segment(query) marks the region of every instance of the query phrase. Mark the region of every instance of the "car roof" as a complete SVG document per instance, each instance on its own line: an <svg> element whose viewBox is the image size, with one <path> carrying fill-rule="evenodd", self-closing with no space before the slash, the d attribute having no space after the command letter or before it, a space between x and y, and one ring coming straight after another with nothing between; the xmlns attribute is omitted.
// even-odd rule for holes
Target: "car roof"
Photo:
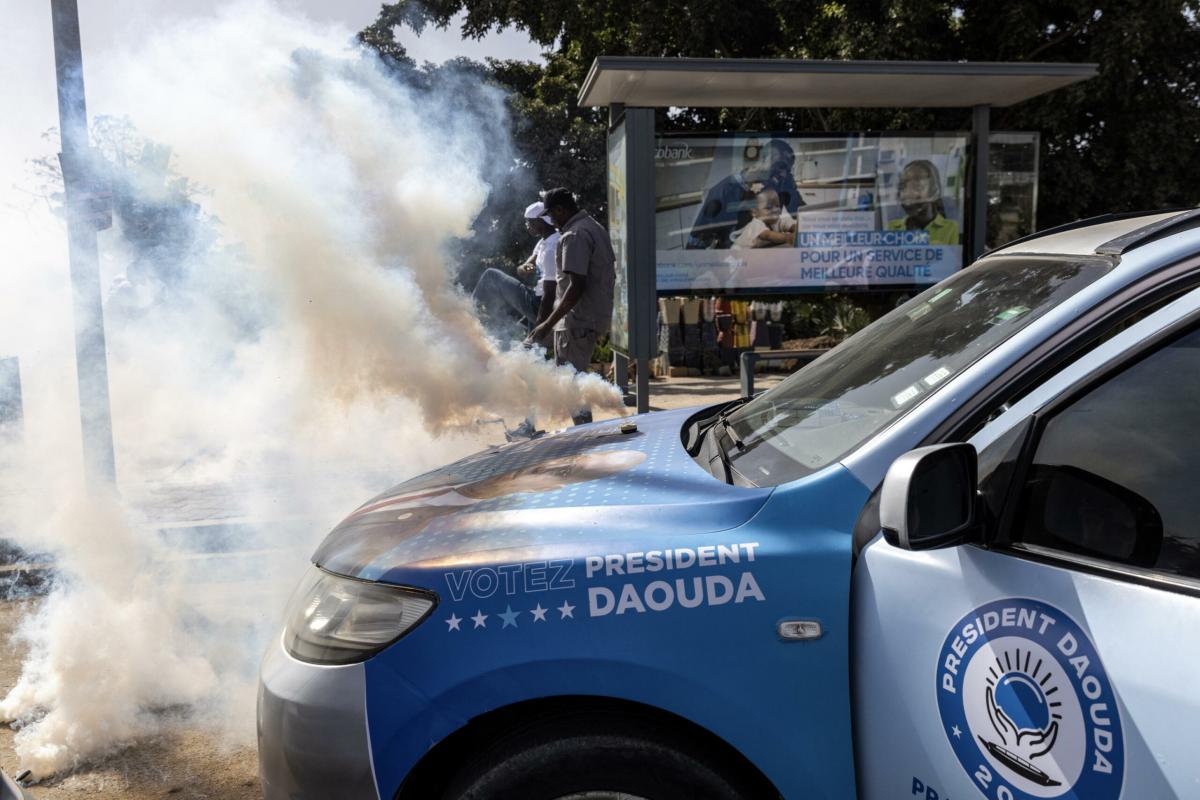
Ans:
<svg viewBox="0 0 1200 800"><path fill-rule="evenodd" d="M986 255L1025 253L1086 255L1096 253L1101 247L1110 242L1127 237L1149 227L1153 233L1168 221L1178 217L1180 222L1190 219L1193 212L1168 211L1117 217L1103 217L1090 224L1088 220L1019 239L990 252Z"/></svg>

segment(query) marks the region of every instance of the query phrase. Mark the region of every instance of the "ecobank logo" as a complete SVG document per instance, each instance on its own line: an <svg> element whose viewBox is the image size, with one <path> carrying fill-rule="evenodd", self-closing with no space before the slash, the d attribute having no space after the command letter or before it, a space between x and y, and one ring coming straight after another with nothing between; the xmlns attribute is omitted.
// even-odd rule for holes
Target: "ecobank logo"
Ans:
<svg viewBox="0 0 1200 800"><path fill-rule="evenodd" d="M1037 600L1016 598L993 601L965 615L949 633L940 652L937 674L937 695L941 722L959 762L985 797L1001 800L1029 800L1033 798L1082 798L1102 800L1119 797L1123 782L1124 756L1120 717L1113 690L1096 651L1086 633L1063 611Z"/></svg>
<svg viewBox="0 0 1200 800"><path fill-rule="evenodd" d="M659 143L655 150L655 160L676 161L684 161L693 159L694 156L692 147L688 143L682 142L674 143Z"/></svg>

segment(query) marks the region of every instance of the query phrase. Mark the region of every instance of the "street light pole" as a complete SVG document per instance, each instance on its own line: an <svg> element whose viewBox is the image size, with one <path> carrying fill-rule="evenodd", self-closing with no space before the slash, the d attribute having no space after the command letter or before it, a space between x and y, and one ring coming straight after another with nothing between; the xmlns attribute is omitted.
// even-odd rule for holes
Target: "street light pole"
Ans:
<svg viewBox="0 0 1200 800"><path fill-rule="evenodd" d="M70 273L72 286L76 347L76 360L85 474L90 485L115 485L115 467L96 231L110 225L106 197L95 172L89 145L77 0L51 0L61 144L60 163L62 167L66 196Z"/></svg>

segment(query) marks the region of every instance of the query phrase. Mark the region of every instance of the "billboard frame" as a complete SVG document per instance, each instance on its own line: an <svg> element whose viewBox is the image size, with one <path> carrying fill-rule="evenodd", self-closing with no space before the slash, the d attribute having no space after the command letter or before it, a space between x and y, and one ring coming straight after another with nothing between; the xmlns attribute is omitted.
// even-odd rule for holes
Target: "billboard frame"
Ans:
<svg viewBox="0 0 1200 800"><path fill-rule="evenodd" d="M622 216L626 224L621 234L624 264L617 264L618 271L624 271L625 296L615 298L616 303L625 302L628 337L625 348L614 346L614 378L624 391L628 360L633 359L637 365L635 402L639 414L649 411L649 361L655 354L657 339L657 279L654 234L654 155L655 129L654 108L626 108L616 105L611 107L607 141L610 149L619 133L623 138L625 174L624 179L624 209L609 208L609 220ZM614 329L618 321L618 306L614 303ZM614 176L609 175L610 186Z"/></svg>

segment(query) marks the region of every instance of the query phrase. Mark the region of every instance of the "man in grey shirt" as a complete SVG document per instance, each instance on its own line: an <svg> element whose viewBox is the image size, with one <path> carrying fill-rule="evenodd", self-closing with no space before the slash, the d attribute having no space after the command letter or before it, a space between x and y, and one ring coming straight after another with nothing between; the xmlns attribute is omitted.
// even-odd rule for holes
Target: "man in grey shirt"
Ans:
<svg viewBox="0 0 1200 800"><path fill-rule="evenodd" d="M531 345L552 329L556 364L570 364L578 371L587 371L598 336L610 330L614 299L615 257L610 238L604 227L580 209L572 193L564 188L556 188L543 193L545 213L560 232L557 252L559 272L554 306L549 316L532 330L525 343ZM572 417L576 425L593 421L590 408L585 408Z"/></svg>

